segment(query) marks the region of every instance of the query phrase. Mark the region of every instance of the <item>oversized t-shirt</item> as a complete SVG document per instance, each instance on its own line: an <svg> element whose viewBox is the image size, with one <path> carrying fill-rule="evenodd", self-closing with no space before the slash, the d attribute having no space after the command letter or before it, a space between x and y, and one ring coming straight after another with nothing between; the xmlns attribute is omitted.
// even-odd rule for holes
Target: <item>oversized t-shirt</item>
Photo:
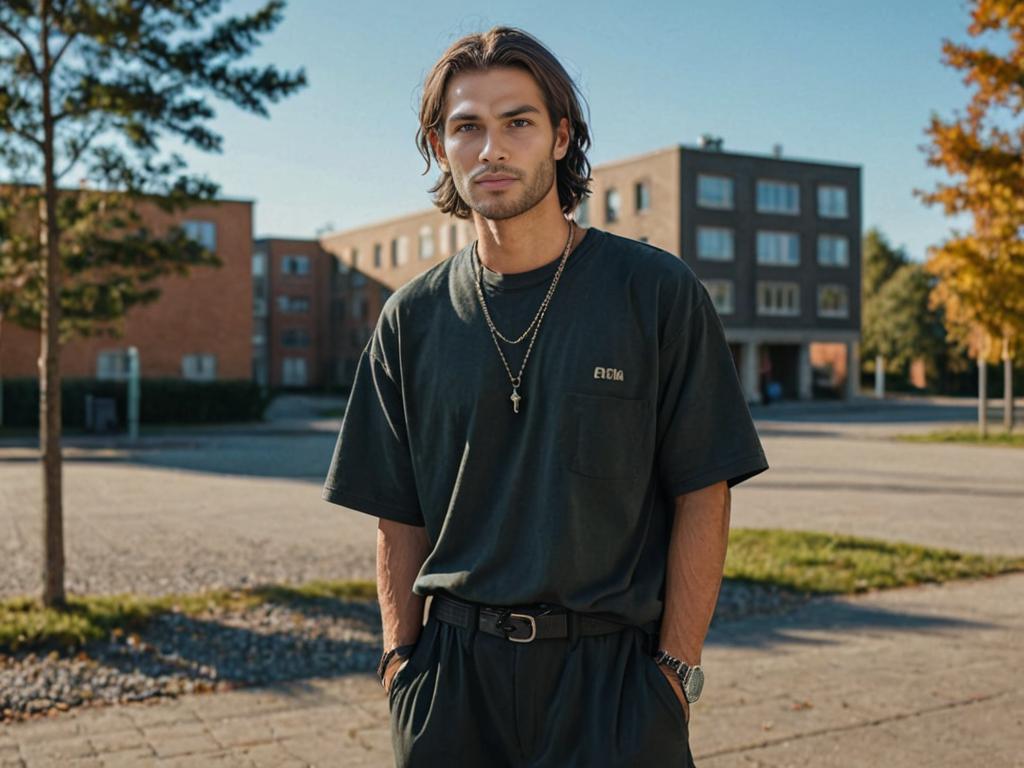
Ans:
<svg viewBox="0 0 1024 768"><path fill-rule="evenodd" d="M374 331L361 354L322 495L325 500L372 515L426 528L431 549L412 586L418 596L441 592L489 605L554 604L623 623L645 624L661 617L675 497L724 480L732 486L768 468L721 324L706 289L686 263L666 250L591 227L569 255L522 374L518 414L513 407L510 379L492 338L476 292L471 244L401 286L386 300ZM536 314L561 260L561 256L526 272L503 274L484 267L483 291L492 320L505 337L517 339ZM530 341L529 333L518 345L499 341L513 375L518 373Z"/></svg>

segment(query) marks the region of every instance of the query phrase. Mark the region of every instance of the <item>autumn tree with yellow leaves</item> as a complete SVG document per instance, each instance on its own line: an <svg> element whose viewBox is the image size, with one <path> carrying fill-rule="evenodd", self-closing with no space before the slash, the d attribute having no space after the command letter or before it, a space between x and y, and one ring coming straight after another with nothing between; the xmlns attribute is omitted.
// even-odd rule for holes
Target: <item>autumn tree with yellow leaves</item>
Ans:
<svg viewBox="0 0 1024 768"><path fill-rule="evenodd" d="M929 165L945 169L954 181L937 184L932 192L913 190L927 205L941 205L947 215L969 214L973 222L970 232L953 231L951 237L930 249L925 268L938 278L930 297L932 307L943 307L948 336L977 359L979 376L979 429L983 437L987 435L987 364L1001 359L1004 367L1004 426L1009 433L1014 423L1012 378L1013 362L1024 357L1024 138L1024 0L971 0L968 33L974 38L986 38L975 47L942 40L943 63L963 72L963 81L972 93L965 112L946 122L932 112L926 133L932 142L924 147ZM1003 50L985 44L990 41Z"/></svg>

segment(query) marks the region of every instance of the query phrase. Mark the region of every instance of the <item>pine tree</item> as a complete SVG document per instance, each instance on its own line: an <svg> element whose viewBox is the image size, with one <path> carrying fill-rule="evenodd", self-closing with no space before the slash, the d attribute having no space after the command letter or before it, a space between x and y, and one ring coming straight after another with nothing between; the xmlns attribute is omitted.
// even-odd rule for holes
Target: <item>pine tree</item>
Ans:
<svg viewBox="0 0 1024 768"><path fill-rule="evenodd" d="M169 134L202 151L220 152L223 139L208 126L215 114L207 99L214 96L259 116L268 116L267 104L298 91L306 82L304 70L282 74L274 66L252 67L238 64L283 17L284 0L269 0L251 15L222 17L222 0L4 0L0 5L0 159L17 183L4 185L0 217L0 309L16 322L40 328L40 448L42 453L44 525L43 603L54 607L65 604L60 405L60 340L71 334L87 334L159 294L150 283L164 273L186 274L192 266L217 263L214 257L178 232L158 239L139 226L134 203L146 197L170 212L215 199L219 187L208 178L189 175L180 154L161 155L160 138ZM58 190L60 179L74 170L89 182L89 190Z"/></svg>

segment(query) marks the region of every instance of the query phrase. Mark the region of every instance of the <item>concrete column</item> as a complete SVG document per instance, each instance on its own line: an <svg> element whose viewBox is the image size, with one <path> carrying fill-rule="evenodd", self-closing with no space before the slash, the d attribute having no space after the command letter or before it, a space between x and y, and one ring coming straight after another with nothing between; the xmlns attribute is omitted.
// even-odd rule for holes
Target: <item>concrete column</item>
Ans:
<svg viewBox="0 0 1024 768"><path fill-rule="evenodd" d="M759 372L760 368L759 353L759 345L755 342L745 342L742 347L741 358L741 382L748 403L761 403L761 394L759 384Z"/></svg>
<svg viewBox="0 0 1024 768"><path fill-rule="evenodd" d="M853 399L859 393L860 365L859 341L853 340L847 342L847 360L846 399Z"/></svg>
<svg viewBox="0 0 1024 768"><path fill-rule="evenodd" d="M801 342L799 346L798 361L798 398L802 400L810 400L813 396L813 390L812 385L813 377L810 357L809 342Z"/></svg>

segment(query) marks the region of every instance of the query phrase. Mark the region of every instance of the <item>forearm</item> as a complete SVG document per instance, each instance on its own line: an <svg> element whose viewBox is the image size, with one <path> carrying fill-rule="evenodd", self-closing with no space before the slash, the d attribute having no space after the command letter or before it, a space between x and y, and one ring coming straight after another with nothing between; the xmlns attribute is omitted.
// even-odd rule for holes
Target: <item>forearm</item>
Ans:
<svg viewBox="0 0 1024 768"><path fill-rule="evenodd" d="M379 523L377 539L377 588L382 622L383 650L416 642L422 627L425 598L412 592L413 583L430 550L426 528L399 523L381 518Z"/></svg>
<svg viewBox="0 0 1024 768"><path fill-rule="evenodd" d="M677 497L668 553L665 602L660 635L660 647L691 665L699 664L704 642L718 598L725 562L730 521L730 492L726 483L722 483Z"/></svg>

